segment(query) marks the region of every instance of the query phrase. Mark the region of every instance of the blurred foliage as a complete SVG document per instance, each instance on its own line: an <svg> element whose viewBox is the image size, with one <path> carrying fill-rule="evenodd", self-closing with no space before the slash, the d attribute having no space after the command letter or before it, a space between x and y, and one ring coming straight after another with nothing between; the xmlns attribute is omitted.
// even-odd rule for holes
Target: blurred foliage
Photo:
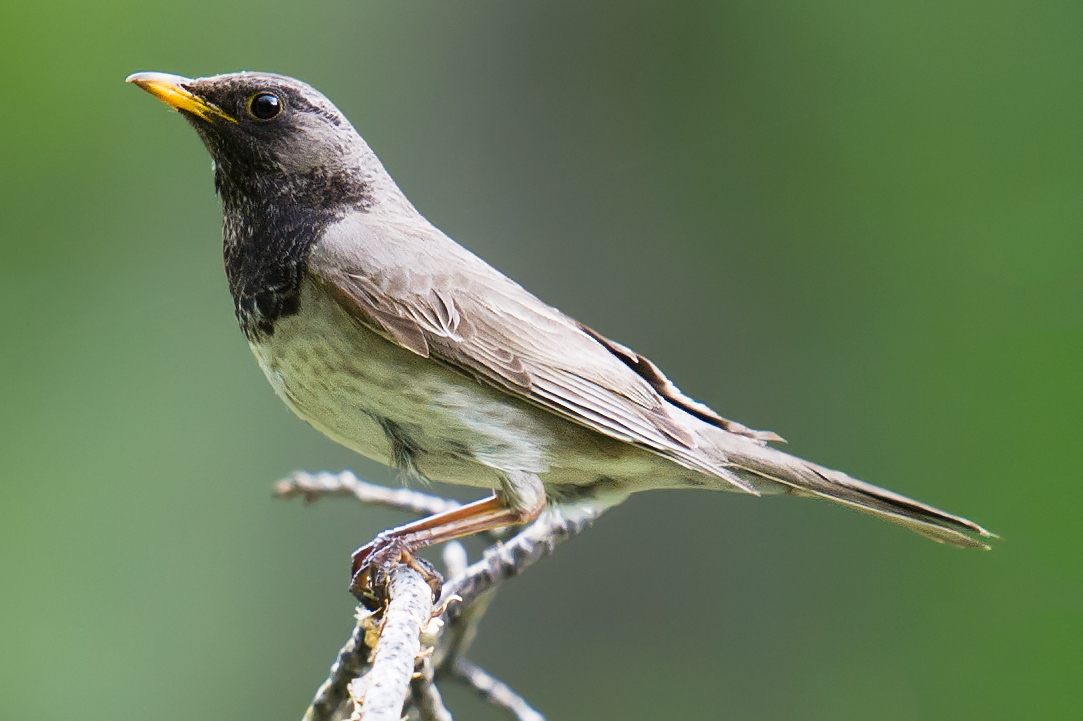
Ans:
<svg viewBox="0 0 1083 721"><path fill-rule="evenodd" d="M374 480L395 480L304 427L272 395L235 327L219 257L219 216L205 152L182 120L122 80L137 69L201 75L247 68L291 73L323 89L358 126L417 205L438 225L550 302L653 358L689 393L746 424L778 430L798 453L971 517L1005 536L991 554L956 551L825 503L690 493L652 493L635 498L501 593L473 655L553 718L1000 719L1076 717L1083 706L1080 438L1083 433L1082 4L1064 1L824 2L350 2L331 3L6 3L0 10L0 379L0 717L11 719L297 719L349 629L348 552L398 518L343 502L306 507L272 501L269 483L294 468L352 468ZM462 691L446 690L461 718L498 718Z"/></svg>

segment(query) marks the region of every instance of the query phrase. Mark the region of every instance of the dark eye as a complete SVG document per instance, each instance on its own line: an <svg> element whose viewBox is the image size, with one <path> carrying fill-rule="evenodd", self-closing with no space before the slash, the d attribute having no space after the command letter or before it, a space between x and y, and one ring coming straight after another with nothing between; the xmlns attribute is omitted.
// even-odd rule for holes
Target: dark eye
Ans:
<svg viewBox="0 0 1083 721"><path fill-rule="evenodd" d="M279 98L274 94L267 92L261 92L251 98L249 102L249 112L252 117L258 120L265 121L272 119L281 112L282 104Z"/></svg>

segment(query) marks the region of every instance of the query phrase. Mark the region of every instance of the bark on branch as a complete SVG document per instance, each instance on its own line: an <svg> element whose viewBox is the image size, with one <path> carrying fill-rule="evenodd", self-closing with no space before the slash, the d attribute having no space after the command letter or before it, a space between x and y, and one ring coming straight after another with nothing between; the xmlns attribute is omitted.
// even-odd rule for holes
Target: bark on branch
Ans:
<svg viewBox="0 0 1083 721"><path fill-rule="evenodd" d="M421 647L421 630L430 622L433 606L432 591L420 572L401 564L390 571L389 601L382 621L371 670L349 684L349 694L355 708L351 721L399 721Z"/></svg>

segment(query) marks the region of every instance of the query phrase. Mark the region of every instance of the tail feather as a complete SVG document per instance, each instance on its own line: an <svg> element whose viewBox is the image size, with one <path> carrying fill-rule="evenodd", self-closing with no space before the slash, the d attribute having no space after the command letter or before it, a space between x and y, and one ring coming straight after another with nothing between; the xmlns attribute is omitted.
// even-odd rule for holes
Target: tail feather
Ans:
<svg viewBox="0 0 1083 721"><path fill-rule="evenodd" d="M825 468L775 449L750 443L741 439L725 449L729 470L752 480L775 482L799 495L824 498L900 525L935 541L966 548L989 549L988 545L974 537L996 538L994 534L969 520L896 493L853 478L841 472Z"/></svg>

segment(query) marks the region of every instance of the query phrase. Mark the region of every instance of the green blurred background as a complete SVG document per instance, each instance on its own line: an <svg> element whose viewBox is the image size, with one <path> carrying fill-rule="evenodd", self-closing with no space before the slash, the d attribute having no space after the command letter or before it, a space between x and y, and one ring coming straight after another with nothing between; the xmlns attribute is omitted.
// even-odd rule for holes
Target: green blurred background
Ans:
<svg viewBox="0 0 1083 721"><path fill-rule="evenodd" d="M962 552L825 503L690 492L636 496L501 593L471 654L553 719L1077 719L1083 704L1083 482L1083 284L1083 6L1078 2L635 2L14 3L0 7L0 460L0 719L298 719L349 629L348 553L400 517L342 501L305 506L271 499L271 481L294 469L353 468L373 481L396 482L386 471L337 447L297 420L275 399L236 328L221 265L219 214L205 152L183 120L122 79L137 69L200 75L251 68L293 74L321 88L346 112L420 209L439 226L551 303L656 360L683 389L728 416L787 436L792 451L974 518L1005 537L991 553ZM465 691L444 690L459 719L501 718Z"/></svg>

